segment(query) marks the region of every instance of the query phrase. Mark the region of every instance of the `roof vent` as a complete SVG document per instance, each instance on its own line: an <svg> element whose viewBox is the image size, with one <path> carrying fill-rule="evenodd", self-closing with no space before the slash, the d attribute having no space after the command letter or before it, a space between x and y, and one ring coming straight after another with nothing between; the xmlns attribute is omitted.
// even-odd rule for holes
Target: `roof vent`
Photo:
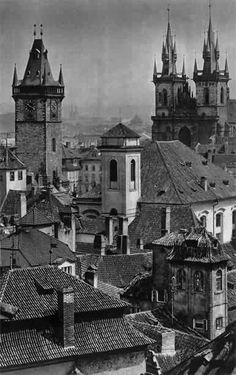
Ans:
<svg viewBox="0 0 236 375"><path fill-rule="evenodd" d="M223 180L223 184L227 186L229 185L229 180L225 180L227 179Z"/></svg>
<svg viewBox="0 0 236 375"><path fill-rule="evenodd" d="M208 160L202 160L202 164L207 166L208 164Z"/></svg>

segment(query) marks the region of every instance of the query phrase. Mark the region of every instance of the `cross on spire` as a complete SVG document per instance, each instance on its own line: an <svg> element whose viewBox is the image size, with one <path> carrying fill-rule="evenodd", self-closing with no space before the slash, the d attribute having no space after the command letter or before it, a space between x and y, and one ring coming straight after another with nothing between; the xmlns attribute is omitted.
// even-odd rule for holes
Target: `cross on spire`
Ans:
<svg viewBox="0 0 236 375"><path fill-rule="evenodd" d="M167 8L168 16L168 24L170 21L170 5L169 3Z"/></svg>

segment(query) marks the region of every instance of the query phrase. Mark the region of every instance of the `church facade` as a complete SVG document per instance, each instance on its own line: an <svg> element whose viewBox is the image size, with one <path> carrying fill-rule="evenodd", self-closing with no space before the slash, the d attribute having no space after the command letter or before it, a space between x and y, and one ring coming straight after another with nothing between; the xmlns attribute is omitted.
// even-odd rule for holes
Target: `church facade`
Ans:
<svg viewBox="0 0 236 375"><path fill-rule="evenodd" d="M155 86L155 115L151 117L153 122L152 131L152 136L153 140L157 140L166 141L178 139L190 147L195 147L197 143L205 144L209 142L209 138L215 135L222 138L230 136L230 128L228 123L229 91L228 83L229 79L229 73L227 60L226 58L224 71L219 69L219 59L220 55L218 37L215 38L212 26L211 17L211 13L209 10L209 23L207 35L203 45L203 69L199 71L195 58L193 77L196 87L196 98L194 98L189 85L185 70L185 62L183 61L182 73L178 73L176 68L177 58L177 53L176 42L172 34L170 22L168 14L168 22L166 39L163 43L162 50L162 72L157 72L156 60L154 61L153 82Z"/></svg>

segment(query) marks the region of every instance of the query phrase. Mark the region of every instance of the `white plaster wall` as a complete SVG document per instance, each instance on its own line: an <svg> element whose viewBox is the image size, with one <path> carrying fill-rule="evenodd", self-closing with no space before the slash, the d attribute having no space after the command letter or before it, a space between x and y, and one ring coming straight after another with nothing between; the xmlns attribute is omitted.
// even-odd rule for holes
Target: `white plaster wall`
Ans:
<svg viewBox="0 0 236 375"><path fill-rule="evenodd" d="M6 190L6 194L7 194L9 190L19 190L26 191L26 170L21 170L22 172L22 180L18 180L18 170L13 170L12 169L12 173L14 171L15 177L14 181L10 181L10 173L11 171L7 171L6 174L6 186L7 186Z"/></svg>
<svg viewBox="0 0 236 375"><path fill-rule="evenodd" d="M70 267L72 268L71 273L71 275L75 276L75 263L70 262L66 261L64 261L60 266L59 264L58 268L64 270L62 269L66 267Z"/></svg>
<svg viewBox="0 0 236 375"><path fill-rule="evenodd" d="M233 210L236 210L236 197L232 199L226 199L215 203L211 202L196 203L192 205L193 211L199 220L202 215L206 215L206 229L214 235L216 235L219 230L216 226L216 222L215 217L217 213L222 213L223 217L222 230L222 243L226 243L231 241L232 237L232 232L233 228L232 221L232 214Z"/></svg>

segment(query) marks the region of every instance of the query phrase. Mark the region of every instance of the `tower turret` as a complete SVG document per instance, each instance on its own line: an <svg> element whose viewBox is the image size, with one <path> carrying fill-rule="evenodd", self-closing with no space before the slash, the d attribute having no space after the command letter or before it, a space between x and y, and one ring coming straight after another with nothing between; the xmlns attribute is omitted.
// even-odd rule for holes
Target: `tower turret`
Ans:
<svg viewBox="0 0 236 375"><path fill-rule="evenodd" d="M18 84L18 78L17 74L16 63L14 67L13 79L12 86L17 86Z"/></svg>
<svg viewBox="0 0 236 375"><path fill-rule="evenodd" d="M48 52L43 43L43 28L40 24L40 36L38 39L35 24L33 33L34 39L22 81L18 80L15 67L12 89L13 97L15 101L16 120L15 121L16 145L16 151L20 158L26 165L29 173L34 175L37 180L39 175L43 176L52 182L56 180L61 174L62 164L61 145L62 141L61 126L61 104L64 97L64 85L54 79L48 58Z"/></svg>

